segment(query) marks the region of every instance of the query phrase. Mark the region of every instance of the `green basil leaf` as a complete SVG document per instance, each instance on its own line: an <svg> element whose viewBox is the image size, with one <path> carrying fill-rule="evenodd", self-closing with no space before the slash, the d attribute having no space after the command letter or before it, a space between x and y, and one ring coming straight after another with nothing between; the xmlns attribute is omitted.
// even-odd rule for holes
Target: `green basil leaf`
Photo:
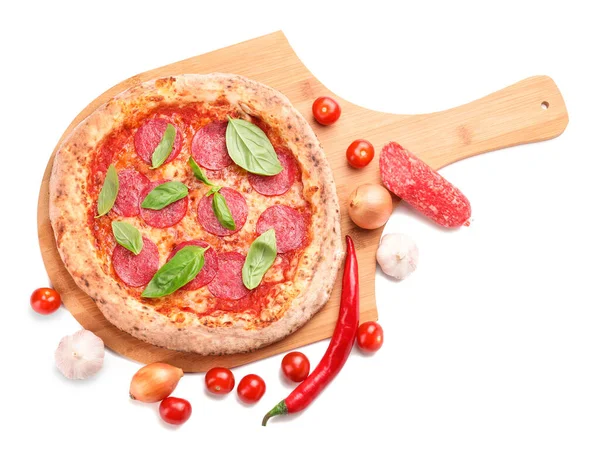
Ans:
<svg viewBox="0 0 600 457"><path fill-rule="evenodd" d="M113 233L118 244L119 244L133 253L133 254L137 255L143 250L143 243L142 236L138 229L126 222L118 221L112 221L112 227Z"/></svg>
<svg viewBox="0 0 600 457"><path fill-rule="evenodd" d="M221 186L213 186L207 193L206 195L207 197L216 193L223 187Z"/></svg>
<svg viewBox="0 0 600 457"><path fill-rule="evenodd" d="M108 213L112 208L116 200L119 189L119 184L117 172L113 164L111 164L108 168L102 188L99 194L97 206L98 212L98 218Z"/></svg>
<svg viewBox="0 0 600 457"><path fill-rule="evenodd" d="M193 158L194 157L190 157L188 161L188 163L190 166L192 170L195 177L199 180L205 184L209 186L214 186L214 184L208 180L207 176L206 175Z"/></svg>
<svg viewBox="0 0 600 457"><path fill-rule="evenodd" d="M213 211L220 224L225 228L231 230L235 230L236 226L231 212L227 205L225 198L218 192L218 188L215 192L213 187L210 192L214 193L212 205Z"/></svg>
<svg viewBox="0 0 600 457"><path fill-rule="evenodd" d="M189 245L180 250L164 265L159 269L142 293L142 297L149 298L159 298L171 294L194 279L204 266L204 252L209 248L203 248L196 246Z"/></svg>
<svg viewBox="0 0 600 457"><path fill-rule="evenodd" d="M272 145L263 131L257 126L249 122L242 119L234 119L229 117L229 121L226 131L226 142L228 153L234 162L241 167L250 172L259 175L272 176L277 174L283 170Z"/></svg>
<svg viewBox="0 0 600 457"><path fill-rule="evenodd" d="M176 130L174 126L170 123L168 123L164 133L159 143L155 149L152 155L152 164L151 168L155 169L161 166L169 156L172 151L176 135Z"/></svg>
<svg viewBox="0 0 600 457"><path fill-rule="evenodd" d="M250 247L242 271L243 283L249 289L254 289L259 285L268 269L273 265L277 254L276 239L274 229L269 229L254 240Z"/></svg>
<svg viewBox="0 0 600 457"><path fill-rule="evenodd" d="M177 181L173 181L161 184L156 187L146 196L141 205L142 208L147 209L159 210L164 208L170 204L175 202L187 196L188 194L188 189L186 185Z"/></svg>

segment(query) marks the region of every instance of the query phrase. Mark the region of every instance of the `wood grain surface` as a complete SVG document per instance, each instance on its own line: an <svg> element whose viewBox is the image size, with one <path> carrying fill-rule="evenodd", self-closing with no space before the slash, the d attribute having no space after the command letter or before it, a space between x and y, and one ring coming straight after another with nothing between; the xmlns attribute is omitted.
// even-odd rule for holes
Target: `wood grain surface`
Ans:
<svg viewBox="0 0 600 457"><path fill-rule="evenodd" d="M404 115L377 112L360 107L338 97L321 84L300 61L281 31L136 75L114 86L89 104L69 125L58 144L82 120L98 107L117 94L137 84L154 78L177 74L222 72L239 74L271 86L285 94L310 123L323 145L333 170L342 209L342 232L352 236L356 244L360 269L360 291L361 321L377 319L375 292L376 250L382 230L366 231L358 228L349 220L346 209L349 194L361 183L379 182L378 155L383 145L392 140L398 142L437 169L454 162L480 153L525 143L551 139L561 134L567 126L568 114L560 92L552 79L546 76L534 76L478 100L456 108L430 114ZM147 344L119 330L107 321L90 298L77 287L59 257L48 215L49 178L55 150L50 159L41 184L38 208L38 230L41 253L52 284L61 294L65 306L84 328L91 330L103 339L106 345L117 353L143 363L162 361L178 366L188 372L203 372L214 366L234 367L330 337L336 322L340 297L340 274L331 298L324 308L300 330L279 342L251 353L222 356L205 356L168 350ZM310 107L316 97L329 94L338 100L342 108L342 116L336 124L324 128L313 121ZM345 149L356 138L365 138L372 142L376 150L375 161L363 170L354 170L346 164Z"/></svg>

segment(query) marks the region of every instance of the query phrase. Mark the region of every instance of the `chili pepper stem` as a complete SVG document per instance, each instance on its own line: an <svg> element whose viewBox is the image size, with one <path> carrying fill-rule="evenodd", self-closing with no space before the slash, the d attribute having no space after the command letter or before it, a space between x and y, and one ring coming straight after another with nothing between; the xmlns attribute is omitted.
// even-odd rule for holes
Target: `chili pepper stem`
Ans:
<svg viewBox="0 0 600 457"><path fill-rule="evenodd" d="M262 422L262 426L266 426L268 420L272 417L279 415L286 415L288 412L287 407L284 400L283 400L277 404L274 408L265 415Z"/></svg>

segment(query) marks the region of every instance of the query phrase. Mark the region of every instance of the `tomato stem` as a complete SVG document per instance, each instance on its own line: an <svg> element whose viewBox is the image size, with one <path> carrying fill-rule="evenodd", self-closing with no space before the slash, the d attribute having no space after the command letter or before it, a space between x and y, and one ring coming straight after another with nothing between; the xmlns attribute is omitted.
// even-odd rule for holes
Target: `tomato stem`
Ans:
<svg viewBox="0 0 600 457"><path fill-rule="evenodd" d="M286 415L288 412L287 407L284 400L283 400L277 404L274 408L265 415L262 422L262 426L266 426L268 420L272 417L279 415Z"/></svg>

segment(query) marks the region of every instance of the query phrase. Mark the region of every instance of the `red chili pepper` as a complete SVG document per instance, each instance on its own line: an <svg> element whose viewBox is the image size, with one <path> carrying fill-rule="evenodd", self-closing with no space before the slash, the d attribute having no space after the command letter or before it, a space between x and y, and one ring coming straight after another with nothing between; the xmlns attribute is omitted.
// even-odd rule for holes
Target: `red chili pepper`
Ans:
<svg viewBox="0 0 600 457"><path fill-rule="evenodd" d="M354 244L350 237L346 235L347 249L342 286L341 302L338 319L332 338L326 352L318 365L308 378L299 385L287 398L276 405L263 419L262 423L263 427L272 416L281 415L299 412L306 408L333 379L340 371L347 359L352 349L356 336L359 320L359 297L358 268Z"/></svg>

